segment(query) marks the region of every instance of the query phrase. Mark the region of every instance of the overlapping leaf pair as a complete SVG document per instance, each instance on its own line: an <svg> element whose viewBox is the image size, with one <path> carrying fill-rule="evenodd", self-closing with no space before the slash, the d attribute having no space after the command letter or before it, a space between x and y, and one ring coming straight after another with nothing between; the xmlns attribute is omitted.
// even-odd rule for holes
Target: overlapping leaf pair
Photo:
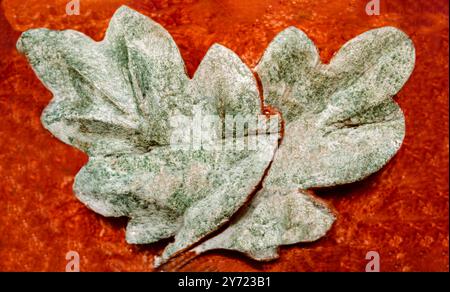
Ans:
<svg viewBox="0 0 450 292"><path fill-rule="evenodd" d="M307 194L306 189L355 182L380 169L398 150L404 137L405 125L402 112L392 98L401 88L413 70L415 57L412 43L406 35L395 28L386 27L369 31L346 43L328 65L321 64L316 48L303 32L295 28L287 28L273 40L255 70L262 82L265 103L278 109L283 115L285 126L283 141L278 145L279 132L249 122L246 132L229 136L217 128L206 129L202 133L211 144L228 145L254 138L258 145L257 149L222 147L217 150L172 147L171 138L174 130L170 122L172 116L193 116L198 109L204 114L219 116L219 124L226 124L225 115L256 117L262 113L257 83L251 70L230 50L217 44L211 47L191 80L186 74L183 61L176 45L167 31L148 18L126 7L121 7L112 18L104 40L98 43L76 31L56 31L37 29L25 32L18 41L18 50L25 54L37 75L55 97L41 115L44 126L61 140L87 153L90 160L75 177L74 191L77 197L92 210L105 216L126 216L131 218L127 227L126 238L129 243L152 243L164 238L175 237L174 242L168 245L156 264L164 263L173 256L191 248L198 253L213 249L230 249L240 251L258 260L276 259L278 246L314 240L324 236L336 218L327 206ZM206 240L205 238L228 222L220 233Z"/></svg>

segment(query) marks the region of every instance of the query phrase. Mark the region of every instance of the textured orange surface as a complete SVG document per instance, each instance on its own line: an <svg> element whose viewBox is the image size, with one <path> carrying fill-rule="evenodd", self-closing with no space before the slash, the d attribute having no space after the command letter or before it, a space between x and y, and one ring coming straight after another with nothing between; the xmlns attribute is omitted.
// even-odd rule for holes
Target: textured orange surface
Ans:
<svg viewBox="0 0 450 292"><path fill-rule="evenodd" d="M65 271L65 254L71 249L81 254L81 271L150 271L153 256L162 251L164 244L141 246L128 245L124 238L125 219L104 218L87 209L72 194L73 177L87 160L86 155L54 138L40 124L39 115L52 97L35 76L25 59L14 48L21 31L38 27L79 30L98 40L102 39L110 17L118 6L126 4L162 24L174 37L186 62L188 71L192 75L210 45L217 42L235 50L250 67L255 65L271 39L284 28L293 25L305 31L317 45L324 61L328 61L334 52L348 40L369 29L387 25L398 27L410 35L416 46L417 60L414 74L396 98L406 115L406 138L400 152L383 170L362 182L338 188L319 190L317 194L335 206L339 218L328 235L316 243L281 248L280 259L269 263L256 263L239 254L228 252L216 252L198 257L180 270L190 271L365 271L365 254L371 250L380 252L382 271L448 271L449 211L448 100L448 1L381 0L381 16L365 15L366 0L354 1L309 0L187 1L103 1L81 0L81 15L65 16L65 6L68 1L4 0L0 10L0 271Z"/></svg>

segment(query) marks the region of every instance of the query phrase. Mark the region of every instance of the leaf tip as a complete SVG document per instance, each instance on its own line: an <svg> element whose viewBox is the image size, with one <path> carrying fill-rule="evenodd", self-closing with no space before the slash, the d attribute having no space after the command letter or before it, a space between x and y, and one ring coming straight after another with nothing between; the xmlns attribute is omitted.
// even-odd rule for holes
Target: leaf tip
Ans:
<svg viewBox="0 0 450 292"><path fill-rule="evenodd" d="M43 28L37 28L33 29L30 29L26 31L23 32L18 39L16 46L17 50L22 54L27 54L32 48L38 44L37 39L41 39L40 38L43 34L48 32L50 30Z"/></svg>

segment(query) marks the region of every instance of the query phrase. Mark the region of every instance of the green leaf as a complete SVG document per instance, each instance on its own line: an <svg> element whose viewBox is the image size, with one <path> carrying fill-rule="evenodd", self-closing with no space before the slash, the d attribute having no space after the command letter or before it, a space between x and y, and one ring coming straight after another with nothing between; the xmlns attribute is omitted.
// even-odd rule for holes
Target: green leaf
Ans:
<svg viewBox="0 0 450 292"><path fill-rule="evenodd" d="M383 27L362 34L346 43L327 65L320 63L317 50L303 32L293 28L289 28L278 35L270 45L256 69L262 80L267 103L280 109L286 122L285 134L281 146L278 150L266 182L267 185L290 189L332 186L360 180L377 171L395 154L401 145L405 132L405 123L402 111L392 98L409 78L414 66L415 57L413 43L402 31L391 27Z"/></svg>
<svg viewBox="0 0 450 292"><path fill-rule="evenodd" d="M226 249L240 251L252 258L261 261L271 260L277 258L279 246L303 242L312 242L322 237L328 231L335 219L334 215L325 204L302 191L292 191L287 193L282 191L274 191L263 188L257 195L243 215L231 222L230 226L218 235L194 248L193 251L198 254L215 249Z"/></svg>
<svg viewBox="0 0 450 292"><path fill-rule="evenodd" d="M169 245L164 254L167 258L187 248L229 220L260 182L277 146L278 134L268 135L258 119L261 114L261 106L256 81L250 69L231 50L219 45L212 46L192 79L186 75L184 64L177 47L169 33L150 19L126 7L122 7L114 14L103 41L97 43L76 31L53 31L45 29L30 30L23 34L17 44L18 50L25 54L37 75L53 94L53 99L42 115L43 125L59 139L89 154L89 162L77 175L74 186L75 195L91 209L105 216L127 216L131 218L126 235L129 243L151 243L163 238L175 236L175 242ZM223 125L232 123L230 116L250 119L245 130L223 131ZM183 125L179 140L171 141L181 129L173 126L173 117L184 117L192 125ZM219 118L209 127L191 128L198 126L197 117L203 118L210 116ZM194 136L201 132L202 143L198 148ZM249 140L254 142L254 148L250 148Z"/></svg>
<svg viewBox="0 0 450 292"><path fill-rule="evenodd" d="M257 260L277 259L279 246L301 242L313 241L325 235L335 218L332 212L324 205L298 189L332 186L357 181L380 169L398 151L404 136L405 127L403 113L392 98L407 80L414 66L414 47L408 37L397 29L386 27L367 32L348 42L335 56L329 65L321 64L317 50L310 39L301 31L295 28L289 28L279 34L270 44L256 70L262 80L266 102L280 110L286 123L283 140L275 155L274 160L260 192L258 192L248 208L221 233L193 249L196 254L215 249L229 249L242 252Z"/></svg>

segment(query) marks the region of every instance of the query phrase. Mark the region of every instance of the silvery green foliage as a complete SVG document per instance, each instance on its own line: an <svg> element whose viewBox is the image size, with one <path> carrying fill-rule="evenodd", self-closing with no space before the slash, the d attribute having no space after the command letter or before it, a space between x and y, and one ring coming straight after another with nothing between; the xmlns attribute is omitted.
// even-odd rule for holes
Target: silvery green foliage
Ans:
<svg viewBox="0 0 450 292"><path fill-rule="evenodd" d="M278 246L302 242L312 242L322 237L328 231L335 219L334 215L327 206L303 191L292 191L274 190L263 188L256 196L248 208L237 220L233 220L228 228L218 235L204 242L193 249L195 253L199 254L212 249L228 249L242 252L255 260L270 260L278 257Z"/></svg>
<svg viewBox="0 0 450 292"><path fill-rule="evenodd" d="M392 98L402 87L409 77L414 67L415 57L414 47L409 37L399 30L391 27L384 27L366 32L347 42L337 53L327 65L321 63L316 48L310 39L299 29L289 28L279 34L270 45L256 69L262 81L266 102L276 107L282 112L286 127L282 145L278 150L267 181L267 185L285 188L301 188L322 187L354 182L360 180L377 171L395 154L401 145L405 132L404 116L400 108Z"/></svg>
<svg viewBox="0 0 450 292"><path fill-rule="evenodd" d="M226 124L225 115L257 116L260 112L258 89L252 73L233 52L219 45L211 47L191 80L186 74L183 61L171 36L159 25L142 15L126 7L121 7L113 17L103 41L95 42L79 32L41 29L26 31L19 40L17 49L26 55L35 72L54 96L42 116L43 125L61 140L87 153L90 160L76 176L74 188L76 196L91 209L105 216L127 216L131 218L127 227L126 238L129 243L149 243L174 236L174 240L156 261L157 265L164 263L178 253L189 248L232 218L230 225L217 235L205 241L193 249L197 254L212 249L230 249L240 251L260 261L278 257L278 246L294 243L314 241L326 234L336 217L326 206L303 191L308 188L338 185L362 179L381 168L399 149L404 135L404 120L402 112L392 98L407 80L414 66L414 48L408 37L399 30L387 27L369 31L348 42L327 65L321 63L315 46L299 29L289 28L279 34L269 46L256 69L262 83L266 103L279 109L285 121L285 134L266 177L265 173L277 147L278 134L254 135L264 130L257 124L249 125L247 132L230 137L216 127L201 130L209 146L222 146L220 150L173 148L171 117L180 115L192 117L198 113L220 117L219 124ZM256 137L259 151L231 149L223 146L246 141L250 137ZM241 208L263 179L263 188L253 198L247 208Z"/></svg>
<svg viewBox="0 0 450 292"><path fill-rule="evenodd" d="M88 153L89 161L76 176L74 190L77 197L91 209L105 216L127 216L131 218L127 228L126 238L129 243L150 243L175 235L175 242L168 247L172 255L188 247L227 221L239 208L260 182L277 146L278 134L257 136L257 149L233 149L233 143L255 136L260 124L249 125L247 132L235 137L226 136L216 127L202 129L202 139L210 142L203 146L223 146L219 150L191 149L190 141L180 141L189 144L187 148L171 144L172 127L170 118L179 116L194 117L198 111L200 116L219 116L222 124L226 115L239 115L257 118L261 110L257 84L252 73L233 52L219 45L211 47L191 81L186 74L184 64L177 47L168 32L148 18L123 6L113 16L104 40L95 42L79 32L38 29L25 32L18 42L18 50L25 54L37 75L53 94L53 99L42 115L42 124L59 139Z"/></svg>
<svg viewBox="0 0 450 292"><path fill-rule="evenodd" d="M325 234L334 221L334 216L326 207L298 189L339 185L360 180L380 169L399 149L405 133L404 117L400 108L392 99L408 79L414 67L415 57L414 47L411 41L403 32L390 26L365 32L343 46L328 65L322 64L315 46L303 32L295 28L289 28L280 33L269 46L256 69L262 81L266 102L280 110L286 123L283 141L276 153L262 190L258 193L246 212L232 223L223 232L193 249L198 254L211 249L228 249L240 251L258 260L269 260L278 257L278 246L316 240Z"/></svg>

